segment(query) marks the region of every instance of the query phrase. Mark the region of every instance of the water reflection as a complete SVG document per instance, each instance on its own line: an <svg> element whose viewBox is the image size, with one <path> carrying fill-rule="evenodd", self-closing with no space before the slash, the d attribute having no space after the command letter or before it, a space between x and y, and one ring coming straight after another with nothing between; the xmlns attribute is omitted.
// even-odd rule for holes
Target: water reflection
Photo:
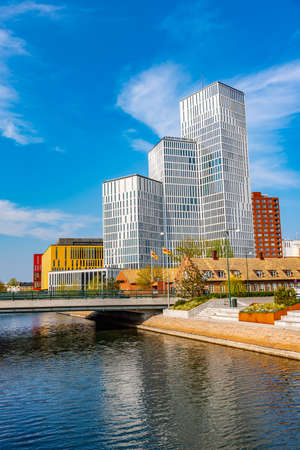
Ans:
<svg viewBox="0 0 300 450"><path fill-rule="evenodd" d="M216 448L299 448L300 410L300 375L298 362L229 348L150 333L127 330L97 331L93 323L56 314L0 316L0 448L30 447L39 448L153 448L181 449Z"/></svg>

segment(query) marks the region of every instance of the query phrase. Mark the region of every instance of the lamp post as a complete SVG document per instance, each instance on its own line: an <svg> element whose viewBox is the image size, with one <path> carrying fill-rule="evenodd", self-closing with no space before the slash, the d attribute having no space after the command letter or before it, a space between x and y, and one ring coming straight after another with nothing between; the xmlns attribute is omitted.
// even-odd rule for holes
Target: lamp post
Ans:
<svg viewBox="0 0 300 450"><path fill-rule="evenodd" d="M162 255L163 271L162 270L163 278L163 291L165 291L165 275L164 270L165 266L164 261L165 263L165 257L163 252L162 250ZM163 241L163 246L164 244L164 232L161 232L160 235L162 237Z"/></svg>
<svg viewBox="0 0 300 450"><path fill-rule="evenodd" d="M228 249L229 239L229 231L233 231L237 232L240 230L238 229L234 230L225 230L226 238L227 236L226 249L227 269L228 281L228 290L229 306L232 307L231 292L230 278L229 261Z"/></svg>
<svg viewBox="0 0 300 450"><path fill-rule="evenodd" d="M246 256L245 254L246 260L246 282L247 294L249 294L249 288L248 277L249 279L248 274L248 254L249 256L252 255L252 252L247 252L246 250Z"/></svg>
<svg viewBox="0 0 300 450"><path fill-rule="evenodd" d="M169 264L168 263L168 259L169 255L167 253L166 255L166 259L167 265L166 263L167 279L167 294L168 308L170 308L170 294L169 277L169 273L168 268ZM167 244L165 242L165 234L166 233L162 232L159 234L163 237L165 248L167 248ZM163 270L164 268L164 253L163 255ZM163 271L164 273L164 270Z"/></svg>

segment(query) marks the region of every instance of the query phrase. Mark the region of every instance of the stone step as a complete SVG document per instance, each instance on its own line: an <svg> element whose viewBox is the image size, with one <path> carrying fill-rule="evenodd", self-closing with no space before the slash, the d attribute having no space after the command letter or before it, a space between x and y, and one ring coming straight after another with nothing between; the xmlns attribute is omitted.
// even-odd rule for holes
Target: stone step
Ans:
<svg viewBox="0 0 300 450"><path fill-rule="evenodd" d="M298 317L286 315L281 317L281 321L290 322L292 322L299 323L300 326L300 318L300 317Z"/></svg>
<svg viewBox="0 0 300 450"><path fill-rule="evenodd" d="M277 320L279 321L275 321L274 325L277 327L283 328L287 328L291 329L298 330L300 331L300 322L288 322L284 320Z"/></svg>
<svg viewBox="0 0 300 450"><path fill-rule="evenodd" d="M293 311L289 311L287 312L287 316L292 317L299 318L300 321L300 311L295 310Z"/></svg>
<svg viewBox="0 0 300 450"><path fill-rule="evenodd" d="M201 319L209 319L225 321L238 321L238 317L240 308L208 308L196 315L196 318Z"/></svg>

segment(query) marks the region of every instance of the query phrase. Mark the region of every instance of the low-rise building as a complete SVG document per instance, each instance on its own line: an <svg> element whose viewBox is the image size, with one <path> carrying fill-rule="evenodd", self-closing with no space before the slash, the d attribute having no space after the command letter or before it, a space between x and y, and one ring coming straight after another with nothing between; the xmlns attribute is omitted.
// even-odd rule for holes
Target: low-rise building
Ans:
<svg viewBox="0 0 300 450"><path fill-rule="evenodd" d="M151 286L147 289L148 288L143 288L139 285L138 280L139 269L125 269L121 270L116 278L116 282L118 282L120 290L127 291L143 290L156 289L162 291L167 289L167 280L169 280L170 287L172 287L176 276L177 268L171 268L167 269L163 269L164 279L160 281L154 281ZM168 275L166 274L168 269Z"/></svg>
<svg viewBox="0 0 300 450"><path fill-rule="evenodd" d="M54 244L49 246L42 257L42 277L41 289L48 289L48 276L49 272L66 272L93 269L103 269L103 239L69 238L61 238Z"/></svg>
<svg viewBox="0 0 300 450"><path fill-rule="evenodd" d="M48 272L48 291L65 290L81 290L83 291L88 289L99 290L103 288L108 281L108 280L115 279L119 272L119 269L98 268L94 269L74 270L63 271Z"/></svg>
<svg viewBox="0 0 300 450"><path fill-rule="evenodd" d="M230 276L234 276L244 281L249 292L266 291L273 291L282 286L300 289L300 257L295 258L229 258L229 268ZM212 293L220 293L225 292L225 285L228 278L227 266L227 262L226 258L189 258L185 255L179 267L175 278L175 282L180 283L180 279L185 276L185 268L190 264L195 265L206 280L206 288Z"/></svg>
<svg viewBox="0 0 300 450"><path fill-rule="evenodd" d="M283 253L284 257L300 257L300 240L298 239L294 240L290 240L286 239L282 241L283 247Z"/></svg>

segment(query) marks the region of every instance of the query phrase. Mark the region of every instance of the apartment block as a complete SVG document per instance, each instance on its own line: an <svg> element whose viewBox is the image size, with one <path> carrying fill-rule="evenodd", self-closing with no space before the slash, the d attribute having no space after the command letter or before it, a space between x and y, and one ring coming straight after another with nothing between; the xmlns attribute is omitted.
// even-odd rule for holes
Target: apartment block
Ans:
<svg viewBox="0 0 300 450"><path fill-rule="evenodd" d="M279 197L271 197L260 192L252 192L252 199L253 221L254 230L255 248L256 257L262 256L269 258L279 258L283 257L281 227L279 201Z"/></svg>

